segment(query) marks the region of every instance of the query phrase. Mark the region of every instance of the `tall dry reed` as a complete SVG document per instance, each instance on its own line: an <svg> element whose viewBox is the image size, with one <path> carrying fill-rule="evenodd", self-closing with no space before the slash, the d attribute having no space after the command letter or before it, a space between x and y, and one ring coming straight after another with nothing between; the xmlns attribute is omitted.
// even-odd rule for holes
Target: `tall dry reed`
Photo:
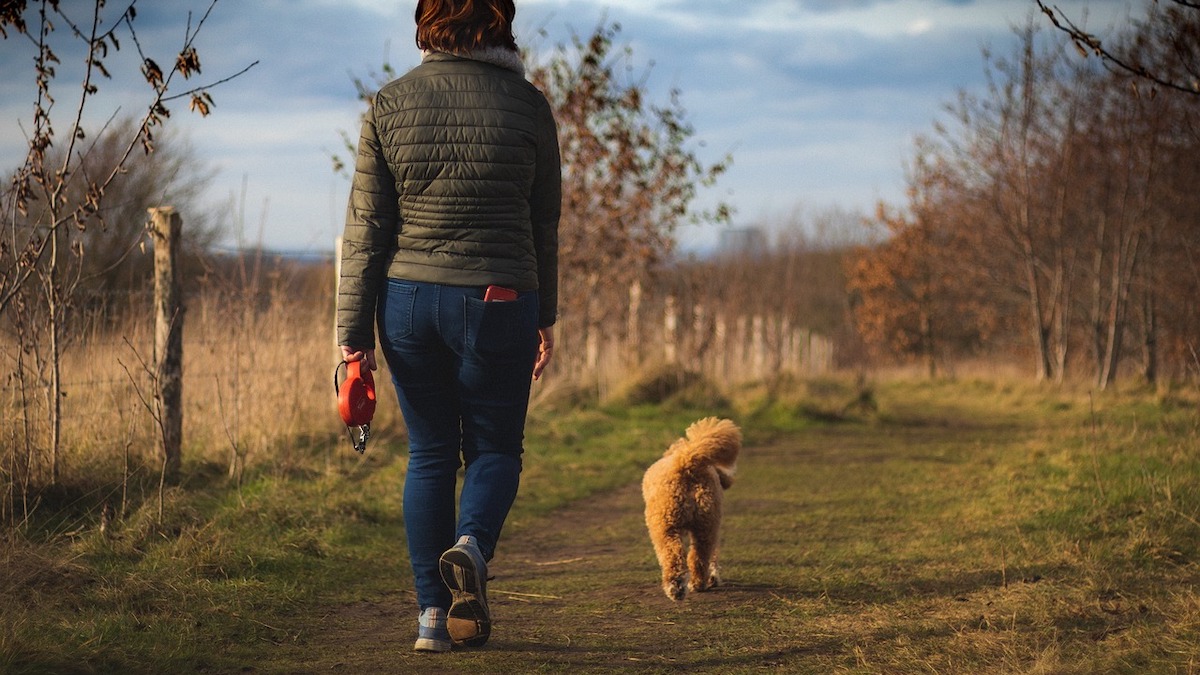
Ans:
<svg viewBox="0 0 1200 675"><path fill-rule="evenodd" d="M188 284L185 303L183 377L183 459L185 467L203 465L205 475L224 474L237 481L251 467L282 471L327 469L351 447L335 410L334 274L331 266L241 257L212 266ZM604 320L585 325L571 307L563 307L556 360L534 392L535 407L566 389L591 389L602 398L643 369L666 367L697 374L723 385L785 374L814 375L833 369L833 347L828 340L805 329L799 317L726 303L703 302L669 287L630 290L635 302L620 301L603 313ZM60 483L107 492L104 499L124 501L130 476L156 474L163 458L153 411L153 334L151 298L146 294L111 296L78 317L62 360L64 387ZM0 385L0 404L9 411L0 421L6 523L29 511L26 497L47 485L48 416L43 384L26 358L19 375L20 345L0 342L0 359L9 375ZM376 376L381 400L373 427L379 443L403 434L403 427L385 366Z"/></svg>

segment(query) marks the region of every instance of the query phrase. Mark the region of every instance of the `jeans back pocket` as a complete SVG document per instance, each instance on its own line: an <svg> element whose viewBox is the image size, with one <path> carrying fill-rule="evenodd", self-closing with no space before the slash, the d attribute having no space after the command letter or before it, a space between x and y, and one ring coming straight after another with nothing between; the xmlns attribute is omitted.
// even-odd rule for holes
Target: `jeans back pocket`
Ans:
<svg viewBox="0 0 1200 675"><path fill-rule="evenodd" d="M510 355L517 358L536 345L536 330L537 314L536 293L523 293L514 301L486 302L479 298L465 296L465 342L472 350L481 355Z"/></svg>
<svg viewBox="0 0 1200 675"><path fill-rule="evenodd" d="M388 279L386 290L379 307L379 334L390 342L402 340L412 335L414 331L413 326L414 321L413 317L417 291L417 286L393 279Z"/></svg>

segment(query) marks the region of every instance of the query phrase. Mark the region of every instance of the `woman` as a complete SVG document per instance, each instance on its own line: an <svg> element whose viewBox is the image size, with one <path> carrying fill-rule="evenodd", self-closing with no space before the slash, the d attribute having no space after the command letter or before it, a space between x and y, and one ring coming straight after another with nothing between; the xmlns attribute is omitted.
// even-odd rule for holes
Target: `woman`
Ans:
<svg viewBox="0 0 1200 675"><path fill-rule="evenodd" d="M526 80L512 32L513 0L418 0L416 43L423 53L422 64L379 90L362 128L343 241L338 307L339 342L345 361L363 360L374 369L375 324L379 330L379 345L390 369L409 436L409 459L403 494L404 519L419 608L417 651L448 651L454 645L481 646L490 636L491 620L486 595L487 563L494 554L504 521L516 495L522 463L522 444L531 380L540 377L552 354L557 305L557 231L560 208L560 165L555 123L545 97ZM456 514L456 472L465 464L464 480Z"/></svg>

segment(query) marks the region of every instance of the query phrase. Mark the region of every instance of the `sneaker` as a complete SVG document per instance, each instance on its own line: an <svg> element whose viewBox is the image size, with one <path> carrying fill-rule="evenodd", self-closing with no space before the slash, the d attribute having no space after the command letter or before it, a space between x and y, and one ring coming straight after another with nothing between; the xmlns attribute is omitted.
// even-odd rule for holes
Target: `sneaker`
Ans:
<svg viewBox="0 0 1200 675"><path fill-rule="evenodd" d="M445 610L437 607L429 607L420 613L418 623L418 636L413 650L429 652L449 652L452 648L452 641L447 628L447 615Z"/></svg>
<svg viewBox="0 0 1200 675"><path fill-rule="evenodd" d="M451 639L456 644L474 647L482 646L490 636L491 621L486 596L486 586L487 576L486 563L473 537L464 534L455 546L443 553L440 559L440 571L444 582L451 591L454 600L449 610L446 625Z"/></svg>

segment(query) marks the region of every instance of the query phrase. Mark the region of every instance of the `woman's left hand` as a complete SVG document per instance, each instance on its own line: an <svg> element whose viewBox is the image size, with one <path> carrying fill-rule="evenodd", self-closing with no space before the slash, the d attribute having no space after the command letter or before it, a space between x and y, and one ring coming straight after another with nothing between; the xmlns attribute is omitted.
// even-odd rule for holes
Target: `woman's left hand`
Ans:
<svg viewBox="0 0 1200 675"><path fill-rule="evenodd" d="M341 349L344 362L365 361L365 365L372 371L377 370L376 358L374 349L361 350L342 344Z"/></svg>
<svg viewBox="0 0 1200 675"><path fill-rule="evenodd" d="M539 340L539 348L533 371L533 379L538 380L551 359L554 347L553 327L549 326L544 328L539 328L538 332Z"/></svg>

